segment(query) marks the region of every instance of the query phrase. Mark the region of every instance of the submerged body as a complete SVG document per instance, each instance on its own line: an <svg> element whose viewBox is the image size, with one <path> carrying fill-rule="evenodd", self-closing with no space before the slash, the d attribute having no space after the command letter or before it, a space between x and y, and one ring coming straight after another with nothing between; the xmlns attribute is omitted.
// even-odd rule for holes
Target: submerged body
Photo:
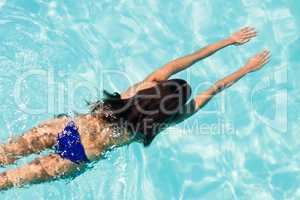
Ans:
<svg viewBox="0 0 300 200"><path fill-rule="evenodd" d="M22 136L5 145L0 146L1 150L5 151L6 155L1 154L0 160L0 164L9 164L14 162L18 158L32 153L36 153L46 148L53 148L57 141L57 136L72 119L78 128L78 132L86 155L89 160L92 161L99 159L106 151L116 146L120 146L129 143L131 140L130 134L126 130L122 130L122 134L118 134L118 137L114 137L115 127L93 115L88 114L79 116L73 119L67 117L63 117L47 121L30 130ZM67 159L62 158L60 155L54 153L42 158L39 158L20 168L9 170L1 174L0 175L0 188L6 188L15 185L21 185L25 182L27 183L41 181L49 178L50 177L57 177L70 174L75 171L83 167L83 163L79 165Z"/></svg>
<svg viewBox="0 0 300 200"><path fill-rule="evenodd" d="M235 72L225 78L218 81L212 86L187 103L187 101L191 93L189 85L183 80L168 80L170 76L189 67L198 61L207 57L219 50L230 45L238 45L248 42L251 38L257 36L254 28L246 27L235 33L228 38L207 46L192 54L173 60L152 73L141 82L136 84L120 95L110 95L110 99L105 102L110 106L109 110L114 114L104 112L101 108L102 104L95 104L94 108L95 112L77 116L73 118L64 116L47 121L26 132L21 136L5 144L0 144L0 166L14 163L16 159L34 153L53 148L58 145L60 138L58 134L62 132L71 121L75 124L74 134L79 134L80 141L79 148L84 147L79 151L84 151L84 159L81 161L94 161L100 159L103 154L110 149L137 141L142 143L146 146L150 144L155 136L159 133L160 129L156 129L158 124L162 124L172 119L172 123L180 122L195 113L201 108L216 94L228 87L248 73L259 69L268 62L270 56L268 51L264 51L252 57L245 65ZM8 170L0 174L0 189L6 189L13 186L39 182L54 179L63 176L71 174L81 169L85 166L85 162L80 162L71 158L62 153L65 147L62 145L58 152L42 157L36 159L30 163L15 169ZM121 126L115 121L124 120L134 125L133 128ZM162 97L152 96L146 100L140 99L147 94L153 94L158 89ZM158 109L158 113L149 113L150 110L156 109L167 99L165 106L168 110ZM180 114L175 113L170 114L168 109L175 109L178 105L182 108ZM129 108L119 112L118 108L130 104ZM70 145L67 151L72 154L72 148L75 146ZM175 94L178 98L172 99ZM172 83L175 85L162 85ZM147 110L141 111L140 107ZM149 124L143 123L150 120Z"/></svg>

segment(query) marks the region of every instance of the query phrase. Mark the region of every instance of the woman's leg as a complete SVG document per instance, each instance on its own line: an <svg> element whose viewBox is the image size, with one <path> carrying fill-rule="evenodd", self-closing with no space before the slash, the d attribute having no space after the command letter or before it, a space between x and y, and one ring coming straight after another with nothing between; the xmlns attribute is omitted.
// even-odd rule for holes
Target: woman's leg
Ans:
<svg viewBox="0 0 300 200"><path fill-rule="evenodd" d="M19 168L14 169L6 171L7 172L0 173L0 190L7 189L14 186L21 186L30 183L34 183L41 182L57 178L66 175L70 174L70 173L80 169L84 165L78 165L74 163L69 160L61 158L58 154L51 154L44 157L38 158L30 163Z"/></svg>
<svg viewBox="0 0 300 200"><path fill-rule="evenodd" d="M61 118L50 120L43 123L33 128L27 132L23 135L13 139L7 144L0 144L0 165L12 164L15 160L19 158L30 154L39 152L47 148L52 148L56 141L57 134L62 131L68 119L67 117L61 117Z"/></svg>

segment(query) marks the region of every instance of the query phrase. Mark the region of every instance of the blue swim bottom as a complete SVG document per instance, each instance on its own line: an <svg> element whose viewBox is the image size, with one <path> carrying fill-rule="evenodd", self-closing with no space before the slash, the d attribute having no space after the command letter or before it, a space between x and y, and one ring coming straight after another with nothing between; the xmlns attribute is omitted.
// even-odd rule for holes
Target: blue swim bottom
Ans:
<svg viewBox="0 0 300 200"><path fill-rule="evenodd" d="M89 162L89 161L85 153L83 145L81 143L80 136L78 130L78 129L73 121L70 121L66 126L63 131L63 132L59 133L57 138L57 142L55 146L55 153L59 154L62 158L70 160L75 163L78 164L85 162Z"/></svg>

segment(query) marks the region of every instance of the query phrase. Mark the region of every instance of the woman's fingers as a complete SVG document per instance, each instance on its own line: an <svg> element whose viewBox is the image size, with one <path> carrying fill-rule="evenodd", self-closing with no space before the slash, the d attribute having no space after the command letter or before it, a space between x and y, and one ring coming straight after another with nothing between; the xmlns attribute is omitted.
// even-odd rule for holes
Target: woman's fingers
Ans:
<svg viewBox="0 0 300 200"><path fill-rule="evenodd" d="M246 27L242 29L241 28L241 32L245 33L250 32L256 31L255 30L255 28L247 26L248 27Z"/></svg>
<svg viewBox="0 0 300 200"><path fill-rule="evenodd" d="M264 49L264 51L258 53L254 56L258 59L260 59L263 55L265 51Z"/></svg>
<svg viewBox="0 0 300 200"><path fill-rule="evenodd" d="M250 30L245 31L244 30L243 35L252 35L257 33L258 32L254 29L250 29Z"/></svg>
<svg viewBox="0 0 300 200"><path fill-rule="evenodd" d="M264 50L260 52L255 55L251 58L250 59L248 62L247 66L250 72L260 69L262 66L269 62L271 54L270 55L270 51L266 50Z"/></svg>
<svg viewBox="0 0 300 200"><path fill-rule="evenodd" d="M256 56L255 54L253 58L255 59L260 63L264 61L264 60L269 58L270 56L270 52L267 50L263 50L262 52L256 54Z"/></svg>
<svg viewBox="0 0 300 200"><path fill-rule="evenodd" d="M257 32L256 31L252 31L250 32L244 33L244 37L253 37L257 35Z"/></svg>
<svg viewBox="0 0 300 200"><path fill-rule="evenodd" d="M245 27L245 28L241 30L242 35L241 35L243 42L248 42L249 40L250 39L254 37L256 37L257 33L255 29L251 27Z"/></svg>
<svg viewBox="0 0 300 200"><path fill-rule="evenodd" d="M263 65L267 64L270 60L269 58L265 60L262 64Z"/></svg>
<svg viewBox="0 0 300 200"><path fill-rule="evenodd" d="M270 61L270 56L266 57L263 61L262 59L261 65L264 65Z"/></svg>
<svg viewBox="0 0 300 200"><path fill-rule="evenodd" d="M251 27L249 26L247 26L241 29L243 31L249 30Z"/></svg>
<svg viewBox="0 0 300 200"><path fill-rule="evenodd" d="M242 41L248 41L252 38L256 36L254 35L249 35L251 36L246 36L242 37Z"/></svg>
<svg viewBox="0 0 300 200"><path fill-rule="evenodd" d="M256 37L257 33L255 29L255 28L247 26L248 27L245 27L234 33L232 37L233 37L235 43L238 44L242 44L247 42L250 41L251 38Z"/></svg>
<svg viewBox="0 0 300 200"><path fill-rule="evenodd" d="M271 56L270 51L266 50L264 50L264 51L260 53L258 57L260 66L264 65L269 62Z"/></svg>
<svg viewBox="0 0 300 200"><path fill-rule="evenodd" d="M268 56L270 53L268 50L264 50L261 54L260 52L260 59L262 59Z"/></svg>
<svg viewBox="0 0 300 200"><path fill-rule="evenodd" d="M263 57L267 52L266 48L265 50L264 50L257 54L261 57Z"/></svg>
<svg viewBox="0 0 300 200"><path fill-rule="evenodd" d="M266 62L270 59L271 55L270 52L266 53L261 59L261 63L265 63Z"/></svg>

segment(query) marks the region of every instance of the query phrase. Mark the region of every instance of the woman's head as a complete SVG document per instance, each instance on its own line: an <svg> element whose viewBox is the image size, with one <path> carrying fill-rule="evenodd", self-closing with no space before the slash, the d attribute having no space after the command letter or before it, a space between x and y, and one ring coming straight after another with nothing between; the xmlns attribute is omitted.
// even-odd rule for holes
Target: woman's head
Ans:
<svg viewBox="0 0 300 200"><path fill-rule="evenodd" d="M105 97L102 102L97 102L92 105L92 112L100 114L102 118L103 118L109 122L118 123L136 134L136 138L142 139L145 146L149 145L160 130L168 124L174 115L181 111L191 94L191 88L187 82L181 79L170 79L170 80L158 82L155 86L137 92L133 97L126 99L122 99L118 93L111 94L105 91L104 92Z"/></svg>

